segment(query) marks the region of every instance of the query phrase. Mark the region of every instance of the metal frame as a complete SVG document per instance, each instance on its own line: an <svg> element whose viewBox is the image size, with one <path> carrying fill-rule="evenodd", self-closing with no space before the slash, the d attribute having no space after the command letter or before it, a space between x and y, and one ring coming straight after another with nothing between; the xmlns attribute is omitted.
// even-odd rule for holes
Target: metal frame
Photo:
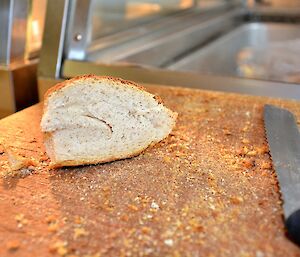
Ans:
<svg viewBox="0 0 300 257"><path fill-rule="evenodd" d="M69 18L67 30L67 37L65 45L66 51L65 49L65 54L67 59L84 59L86 54L85 50L89 41L89 36L90 38L88 27L91 22L92 0L87 0L83 1L79 0L73 0L69 8Z"/></svg>
<svg viewBox="0 0 300 257"><path fill-rule="evenodd" d="M39 76L49 77L54 78L59 78L63 56L66 32L66 27L68 14L68 10L70 2L70 0L51 0L47 2L47 8L45 24L45 31L43 35L43 44L40 55L40 60L38 72Z"/></svg>
<svg viewBox="0 0 300 257"><path fill-rule="evenodd" d="M23 59L25 54L27 23L21 21L26 21L30 4L30 0L1 0L0 3L0 60L0 65L7 65L12 62Z"/></svg>
<svg viewBox="0 0 300 257"><path fill-rule="evenodd" d="M38 101L37 82L37 59L29 60L26 59L27 20L30 9L32 0L1 0L0 3L0 80L0 119L15 112L31 105Z"/></svg>

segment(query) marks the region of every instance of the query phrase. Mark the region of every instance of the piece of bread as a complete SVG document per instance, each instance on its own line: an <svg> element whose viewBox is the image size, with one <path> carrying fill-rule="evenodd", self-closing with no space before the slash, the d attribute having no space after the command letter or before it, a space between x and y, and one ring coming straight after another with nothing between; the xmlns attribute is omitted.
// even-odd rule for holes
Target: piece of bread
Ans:
<svg viewBox="0 0 300 257"><path fill-rule="evenodd" d="M45 134L44 141L47 153L52 161L53 167L72 166L101 163L136 156L149 146L158 142L167 137L175 125L177 114L166 108L158 97L147 92L141 87L131 82L116 78L89 75L74 78L61 83L48 90L44 100L44 112L41 123L41 129Z"/></svg>

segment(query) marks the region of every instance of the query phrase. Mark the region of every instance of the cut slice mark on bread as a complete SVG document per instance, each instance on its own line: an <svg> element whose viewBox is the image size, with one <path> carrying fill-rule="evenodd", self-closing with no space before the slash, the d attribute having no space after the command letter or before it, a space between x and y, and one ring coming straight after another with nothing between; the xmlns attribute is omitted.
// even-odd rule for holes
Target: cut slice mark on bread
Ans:
<svg viewBox="0 0 300 257"><path fill-rule="evenodd" d="M167 109L157 97L145 91L131 82L107 77L89 76L83 76L64 82L49 90L45 98L44 109L44 113L41 124L42 131L45 133L45 144L47 152L52 161L55 166L67 166L100 163L130 157L138 154L150 145L157 143L166 137L174 127L177 114Z"/></svg>
<svg viewBox="0 0 300 257"><path fill-rule="evenodd" d="M85 116L92 119L95 119L103 123L107 126L108 126L108 127L112 134L113 132L113 130L111 125L104 120L96 117L90 114L89 114L85 115Z"/></svg>

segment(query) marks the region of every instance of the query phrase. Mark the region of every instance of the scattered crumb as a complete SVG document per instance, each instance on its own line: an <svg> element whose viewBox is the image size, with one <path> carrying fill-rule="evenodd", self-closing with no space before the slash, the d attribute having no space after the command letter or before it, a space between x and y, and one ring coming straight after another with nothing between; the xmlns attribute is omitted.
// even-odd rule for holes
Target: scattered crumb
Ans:
<svg viewBox="0 0 300 257"><path fill-rule="evenodd" d="M224 129L224 131L223 129L224 135L229 136L227 135L232 135L232 131L231 133L228 129Z"/></svg>
<svg viewBox="0 0 300 257"><path fill-rule="evenodd" d="M18 228L24 227L22 226L28 224L28 220L26 219L25 218L24 214L20 213L15 216L15 220L17 221L18 225L17 224Z"/></svg>
<svg viewBox="0 0 300 257"><path fill-rule="evenodd" d="M165 241L164 239L164 244L170 247L172 247L174 243L173 240L174 239L166 239Z"/></svg>
<svg viewBox="0 0 300 257"><path fill-rule="evenodd" d="M59 227L58 223L50 223L48 226L48 231L52 233L56 233L59 229Z"/></svg>
<svg viewBox="0 0 300 257"><path fill-rule="evenodd" d="M232 197L231 196L230 201L232 204L236 204L237 205L243 202L244 201L242 197L238 196L236 197Z"/></svg>
<svg viewBox="0 0 300 257"><path fill-rule="evenodd" d="M127 205L130 210L134 211L138 211L138 207L134 205L130 204Z"/></svg>
<svg viewBox="0 0 300 257"><path fill-rule="evenodd" d="M88 236L89 235L89 231L88 233L84 228L75 228L74 231L74 238L75 240L80 237Z"/></svg>
<svg viewBox="0 0 300 257"><path fill-rule="evenodd" d="M8 155L8 159L10 167L12 171L17 171L23 169L25 169L31 166L37 166L37 162L34 160L33 159L24 157L8 148L7 147L6 152Z"/></svg>
<svg viewBox="0 0 300 257"><path fill-rule="evenodd" d="M151 204L151 208L157 210L160 208L158 204L157 203L153 201Z"/></svg>
<svg viewBox="0 0 300 257"><path fill-rule="evenodd" d="M164 158L163 158L166 163L171 163L171 158L168 156L164 156Z"/></svg>
<svg viewBox="0 0 300 257"><path fill-rule="evenodd" d="M52 223L56 223L57 218L55 217L57 216L52 215L48 215L50 216L47 216L45 220L48 224Z"/></svg>
<svg viewBox="0 0 300 257"><path fill-rule="evenodd" d="M249 128L247 125L242 128L242 132L246 132L250 129Z"/></svg>
<svg viewBox="0 0 300 257"><path fill-rule="evenodd" d="M192 229L197 232L201 232L205 229L204 228L197 220L193 218L194 219L189 220L189 224L192 228ZM180 226L181 225L180 223L176 224Z"/></svg>
<svg viewBox="0 0 300 257"><path fill-rule="evenodd" d="M61 256L66 256L68 253L67 245L68 245L66 241L58 241L56 242L52 245L50 246L49 251L52 253L56 253L60 255Z"/></svg>
<svg viewBox="0 0 300 257"><path fill-rule="evenodd" d="M85 221L83 217L79 216L75 216L74 219L74 223L77 224L83 224Z"/></svg>
<svg viewBox="0 0 300 257"><path fill-rule="evenodd" d="M12 252L17 251L20 247L20 242L17 240L12 240L8 242L7 245L7 250Z"/></svg>
<svg viewBox="0 0 300 257"><path fill-rule="evenodd" d="M128 215L125 214L120 217L120 218L122 221L127 222L129 219Z"/></svg>
<svg viewBox="0 0 300 257"><path fill-rule="evenodd" d="M40 197L41 199L45 199L47 196L46 194L41 194Z"/></svg>
<svg viewBox="0 0 300 257"><path fill-rule="evenodd" d="M142 227L141 231L143 232L141 233L148 234L151 232L151 229L148 227Z"/></svg>

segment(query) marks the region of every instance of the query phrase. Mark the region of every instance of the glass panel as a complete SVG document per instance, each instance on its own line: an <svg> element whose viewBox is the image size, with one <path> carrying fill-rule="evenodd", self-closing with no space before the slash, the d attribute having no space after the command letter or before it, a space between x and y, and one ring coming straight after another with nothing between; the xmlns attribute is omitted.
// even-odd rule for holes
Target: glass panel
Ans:
<svg viewBox="0 0 300 257"><path fill-rule="evenodd" d="M42 39L44 27L47 0L31 0L30 12L29 14L27 28L26 52L26 58L32 58L37 56L42 44Z"/></svg>
<svg viewBox="0 0 300 257"><path fill-rule="evenodd" d="M164 14L181 10L192 7L194 3L194 0L127 0L109 0L111 1L103 0L92 0L92 41L102 36L107 35L144 22L159 16L163 16Z"/></svg>
<svg viewBox="0 0 300 257"><path fill-rule="evenodd" d="M24 61L29 58L36 57L40 48L41 48L42 38L46 8L46 0L0 0L0 64L8 65L14 62Z"/></svg>
<svg viewBox="0 0 300 257"><path fill-rule="evenodd" d="M222 5L224 5L225 0L200 0L199 2L198 0L197 6L202 9L207 9L215 7Z"/></svg>

